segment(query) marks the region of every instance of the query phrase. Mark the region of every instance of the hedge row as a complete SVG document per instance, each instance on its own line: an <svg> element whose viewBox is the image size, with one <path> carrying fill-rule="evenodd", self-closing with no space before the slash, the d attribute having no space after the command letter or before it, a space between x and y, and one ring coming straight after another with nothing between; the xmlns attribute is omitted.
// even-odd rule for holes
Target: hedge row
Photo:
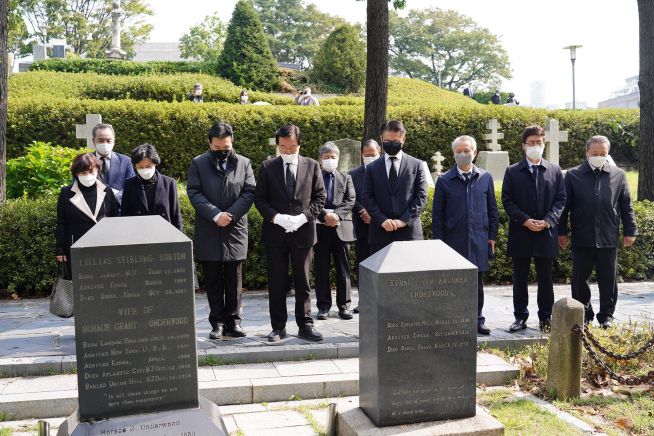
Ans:
<svg viewBox="0 0 654 436"><path fill-rule="evenodd" d="M157 146L163 159L162 172L185 181L188 166L192 158L206 150L206 133L213 122L220 119L229 122L235 129L237 151L251 159L255 167L264 159L276 152L267 143L278 127L289 122L297 124L303 131L303 155L315 157L319 146L329 140L346 138L359 139L363 128L363 108L357 105L308 107L292 106L245 106L221 103L196 104L131 101L106 101L69 99L36 96L22 98L10 97L8 125L8 159L22 155L26 145L36 140L78 148L83 142L75 138L75 123L85 123L85 113L100 113L105 121L114 124L117 138L116 151L127 153L138 144L149 142ZM407 152L431 164L431 156L438 150L446 157L445 166L452 165L450 142L460 134L469 134L481 141L489 119L498 118L504 134L503 149L509 151L511 163L521 159L520 134L525 126L533 123L544 124L548 116L560 119L562 129L568 130L570 141L561 147L560 156L562 167L576 166L584 158L584 143L591 135L600 134L608 136L612 143L611 155L622 164L636 162L636 141L639 124L638 110L550 111L521 108L476 105L470 107L405 105L389 107L388 117L402 119L408 127Z"/></svg>
<svg viewBox="0 0 654 436"><path fill-rule="evenodd" d="M15 293L23 297L42 296L50 291L56 272L54 257L54 232L56 220L56 195L33 200L21 199L9 201L0 208L0 256L0 297ZM634 204L640 234L633 249L621 249L619 256L619 274L623 280L641 280L654 278L654 204L645 201ZM246 289L261 289L266 287L266 262L260 238L262 218L254 206L249 213L249 254L245 263L243 284ZM500 229L497 244L496 258L492 262L490 271L486 276L486 284L505 284L511 282L512 271L510 258L505 255L508 220L500 203ZM568 282L571 271L570 250L565 250L554 264L554 279L562 284ZM192 240L193 234L194 211L185 193L180 189L180 198L184 220L184 231ZM425 238L431 238L431 204L433 193L431 190L427 209L423 210L422 219ZM355 272L353 255L350 269Z"/></svg>
<svg viewBox="0 0 654 436"><path fill-rule="evenodd" d="M89 72L101 74L118 75L170 74L187 73L199 73L214 74L218 71L216 65L208 62L180 61L175 62L169 61L147 61L143 62L127 61L119 61L104 59L49 59L35 62L30 67L30 71L47 71L73 73L85 73Z"/></svg>

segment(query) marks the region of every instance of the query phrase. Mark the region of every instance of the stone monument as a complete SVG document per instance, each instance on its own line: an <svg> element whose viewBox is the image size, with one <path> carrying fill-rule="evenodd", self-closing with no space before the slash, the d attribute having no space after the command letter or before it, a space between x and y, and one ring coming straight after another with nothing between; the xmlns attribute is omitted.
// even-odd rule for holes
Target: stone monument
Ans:
<svg viewBox="0 0 654 436"><path fill-rule="evenodd" d="M548 392L553 393L557 399L564 401L575 398L579 398L581 394L581 380L583 348L581 338L577 333L572 331L575 326L583 326L584 318L584 305L570 297L559 299L553 306L552 319L553 323L549 341L549 352L546 387Z"/></svg>
<svg viewBox="0 0 654 436"><path fill-rule="evenodd" d="M431 172L431 177L434 182L434 184L442 174L443 167L442 162L447 159L442 155L440 151L436 151L434 155L431 157L432 163L433 161L432 168L435 171Z"/></svg>
<svg viewBox="0 0 654 436"><path fill-rule="evenodd" d="M121 47L121 20L123 12L121 8L119 0L114 0L112 3L112 9L111 13L112 19L112 26L111 24L112 35L111 48L105 52L108 58L119 60L126 58L126 52Z"/></svg>
<svg viewBox="0 0 654 436"><path fill-rule="evenodd" d="M355 168L361 165L361 142L356 140L348 139L333 140L332 142L338 146L340 152L338 170L344 173L346 173Z"/></svg>
<svg viewBox="0 0 654 436"><path fill-rule="evenodd" d="M85 139L88 148L93 149L95 148L92 140L93 138L92 131L95 126L102 123L102 116L99 114L86 114L86 124L76 124L76 139Z"/></svg>
<svg viewBox="0 0 654 436"><path fill-rule="evenodd" d="M491 417L476 407L476 378L477 268L440 240L394 242L360 263L361 278L360 297L359 407L339 414L339 434L395 434L387 429L374 431L374 426L399 426L408 435L416 424L416 434L459 434L441 432L443 425L450 428L463 428L477 425L485 429L484 435L500 435L503 427Z"/></svg>
<svg viewBox="0 0 654 436"><path fill-rule="evenodd" d="M494 180L502 180L505 172L509 165L509 155L507 151L501 151L501 146L497 140L504 139L504 134L499 132L501 126L497 119L491 119L487 124L487 128L492 132L489 134L484 134L483 139L489 142L486 147L491 151L480 151L475 162L478 167L490 172Z"/></svg>
<svg viewBox="0 0 654 436"><path fill-rule="evenodd" d="M172 434L227 435L216 405L198 395L198 386L192 256L192 241L159 216L104 218L72 246L71 251L75 306L75 323L79 408L60 428L58 435L94 435L117 434L150 435Z"/></svg>
<svg viewBox="0 0 654 436"><path fill-rule="evenodd" d="M555 119L548 119L546 130L545 140L548 144L545 150L545 158L549 161L559 166L559 155L560 143L568 141L568 132L559 130L560 126L559 121Z"/></svg>

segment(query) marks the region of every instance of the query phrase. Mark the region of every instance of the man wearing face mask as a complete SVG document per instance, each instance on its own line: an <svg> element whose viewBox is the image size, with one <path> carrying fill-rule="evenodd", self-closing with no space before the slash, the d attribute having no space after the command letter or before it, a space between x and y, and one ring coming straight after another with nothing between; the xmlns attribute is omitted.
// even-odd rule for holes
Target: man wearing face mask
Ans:
<svg viewBox="0 0 654 436"><path fill-rule="evenodd" d="M255 204L263 218L262 241L265 247L267 261L269 304L272 330L268 336L269 342L276 342L286 337L286 324L287 320L286 295L289 285L288 269L291 264L295 289L295 319L298 326L298 336L311 341L319 341L323 339L322 334L314 328L311 316L311 306L309 276L312 252L317 240L315 221L324 207L326 196L322 172L316 161L299 155L301 144L301 133L299 127L289 124L278 129L275 136L280 156L266 160L261 164L257 181Z"/></svg>
<svg viewBox="0 0 654 436"><path fill-rule="evenodd" d="M422 162L404 153L403 148L406 136L406 129L401 121L391 120L383 125L381 135L384 157L373 162L366 168L365 194L363 204L371 218L369 232L370 250L372 254L394 241L422 240L423 236L420 214L427 202L427 184Z"/></svg>
<svg viewBox="0 0 654 436"><path fill-rule="evenodd" d="M349 307L350 303L351 280L349 268L349 248L348 243L354 241L354 236L352 220L352 210L355 200L355 192L350 175L337 170L340 152L337 146L331 142L326 142L319 150L321 168L326 194L326 199L324 207L319 214L316 227L318 241L315 247L314 265L316 294L318 311L317 318L322 321L328 318L332 302L330 277L331 263L333 257L336 273L336 300L339 318L348 320L353 317Z"/></svg>
<svg viewBox="0 0 654 436"><path fill-rule="evenodd" d="M127 179L136 176L129 157L119 153L113 152L115 141L115 134L112 125L108 124L98 124L92 130L92 141L96 150L95 157L101 161L101 168L98 176L101 182L113 189L115 196L119 203L122 201L123 188Z"/></svg>
<svg viewBox="0 0 654 436"><path fill-rule="evenodd" d="M183 231L181 211L175 180L160 173L155 167L161 164L161 160L156 149L153 145L146 143L135 147L131 154L131 160L138 175L127 180L124 187L121 211L121 216L134 216L159 215L181 231Z"/></svg>
<svg viewBox="0 0 654 436"><path fill-rule="evenodd" d="M363 200L365 193L365 172L367 167L374 161L378 159L381 153L381 148L375 139L369 139L362 142L361 146L362 164L348 173L351 175L355 191L355 203L353 209L353 216L352 220L356 239L355 244L356 265L358 265L370 255L370 247L368 242L369 230L371 219L363 204ZM359 308L358 306L353 309L353 313L359 313Z"/></svg>
<svg viewBox="0 0 654 436"><path fill-rule="evenodd" d="M572 297L585 305L585 323L592 323L594 311L590 302L591 296L588 283L594 266L596 272L600 298L600 306L597 319L601 327L606 328L611 327L618 295L616 281L619 226L622 221L624 247L632 247L638 233L628 185L625 172L607 161L610 145L608 138L598 135L590 138L586 144L587 161L567 172L565 179L567 202L558 227L559 241L560 247L564 249L568 246L568 217L570 217L572 242L572 278L571 283Z"/></svg>
<svg viewBox="0 0 654 436"><path fill-rule="evenodd" d="M489 269L489 259L494 256L499 220L493 180L491 174L475 166L472 162L477 153L477 145L474 138L464 135L455 139L451 145L456 165L438 178L435 189L432 213L432 230L434 239L440 239L478 267L478 334L490 335L490 329L485 326L485 319L482 312L484 302L483 273Z"/></svg>
<svg viewBox="0 0 654 436"><path fill-rule="evenodd" d="M515 322L508 328L511 333L527 328L528 310L528 281L531 261L533 257L538 283L537 297L538 307L539 327L542 332L549 332L551 328L551 316L554 300L552 274L553 259L558 255L557 226L566 201L566 195L562 172L558 166L542 158L545 146L545 132L542 127L534 125L526 128L521 135L522 145L526 158L508 168L505 172L502 189L502 202L509 219L509 228L507 254L512 258L513 270L513 299Z"/></svg>
<svg viewBox="0 0 654 436"><path fill-rule="evenodd" d="M248 244L248 221L247 214L253 203L256 183L249 159L235 153L233 148L234 140L233 129L229 124L219 121L212 125L208 132L209 150L203 154L194 158L190 165L187 186L188 197L196 212L195 217L194 252L203 269L205 287L210 308L209 321L211 325L210 339L222 339L223 335L238 337L247 336L241 325L240 311L242 286L242 265L247 256Z"/></svg>

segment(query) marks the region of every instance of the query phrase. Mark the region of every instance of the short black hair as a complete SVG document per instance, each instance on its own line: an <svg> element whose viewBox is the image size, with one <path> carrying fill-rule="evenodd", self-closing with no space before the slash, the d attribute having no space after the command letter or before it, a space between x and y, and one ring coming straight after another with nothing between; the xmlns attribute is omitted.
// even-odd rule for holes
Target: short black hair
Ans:
<svg viewBox="0 0 654 436"><path fill-rule="evenodd" d="M381 136L386 132L397 132L403 134L401 135L406 135L407 131L406 128L402 122L398 120L389 120L382 125L381 132Z"/></svg>
<svg viewBox="0 0 654 436"><path fill-rule="evenodd" d="M528 137L531 136L540 136L544 138L546 136L546 132L545 131L541 126L537 125L533 125L526 128L525 128L521 136L521 144L525 144Z"/></svg>
<svg viewBox="0 0 654 436"><path fill-rule="evenodd" d="M102 165L100 161L91 153L83 153L76 156L73 161L70 168L72 176L75 178L80 173L94 170L99 171Z"/></svg>
<svg viewBox="0 0 654 436"><path fill-rule="evenodd" d="M134 148L131 153L131 161L134 166L140 162L144 159L149 159L156 165L160 165L161 161L160 157L154 145L148 143L144 143Z"/></svg>
<svg viewBox="0 0 654 436"><path fill-rule="evenodd" d="M299 127L290 123L279 128L276 132L275 138L277 146L279 143L279 137L290 137L294 135L297 139L299 146L301 143L301 132Z"/></svg>
<svg viewBox="0 0 654 436"><path fill-rule="evenodd" d="M367 147L375 147L379 150L381 150L381 147L377 141L373 139L367 139L361 143L361 153Z"/></svg>
<svg viewBox="0 0 654 436"><path fill-rule="evenodd" d="M96 132L99 130L106 129L110 129L115 136L115 133L112 125L110 124L104 123L100 123L96 125L95 125L92 130L92 137L95 138L96 136Z"/></svg>
<svg viewBox="0 0 654 436"><path fill-rule="evenodd" d="M213 124L209 130L208 135L208 139L210 143L213 138L222 138L231 137L232 141L234 141L234 134L233 129L231 125L222 121L218 121Z"/></svg>

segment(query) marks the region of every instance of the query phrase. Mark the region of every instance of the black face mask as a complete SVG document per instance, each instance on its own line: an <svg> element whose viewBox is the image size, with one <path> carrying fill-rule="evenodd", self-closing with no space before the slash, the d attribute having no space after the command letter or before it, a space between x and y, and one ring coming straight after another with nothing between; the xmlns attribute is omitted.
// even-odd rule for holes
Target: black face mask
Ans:
<svg viewBox="0 0 654 436"><path fill-rule="evenodd" d="M221 161L226 159L231 155L232 151L231 149L227 150L211 150L212 157L217 161Z"/></svg>
<svg viewBox="0 0 654 436"><path fill-rule="evenodd" d="M383 141L383 149L386 154L390 156L394 156L398 154L402 149L402 142L396 141Z"/></svg>

